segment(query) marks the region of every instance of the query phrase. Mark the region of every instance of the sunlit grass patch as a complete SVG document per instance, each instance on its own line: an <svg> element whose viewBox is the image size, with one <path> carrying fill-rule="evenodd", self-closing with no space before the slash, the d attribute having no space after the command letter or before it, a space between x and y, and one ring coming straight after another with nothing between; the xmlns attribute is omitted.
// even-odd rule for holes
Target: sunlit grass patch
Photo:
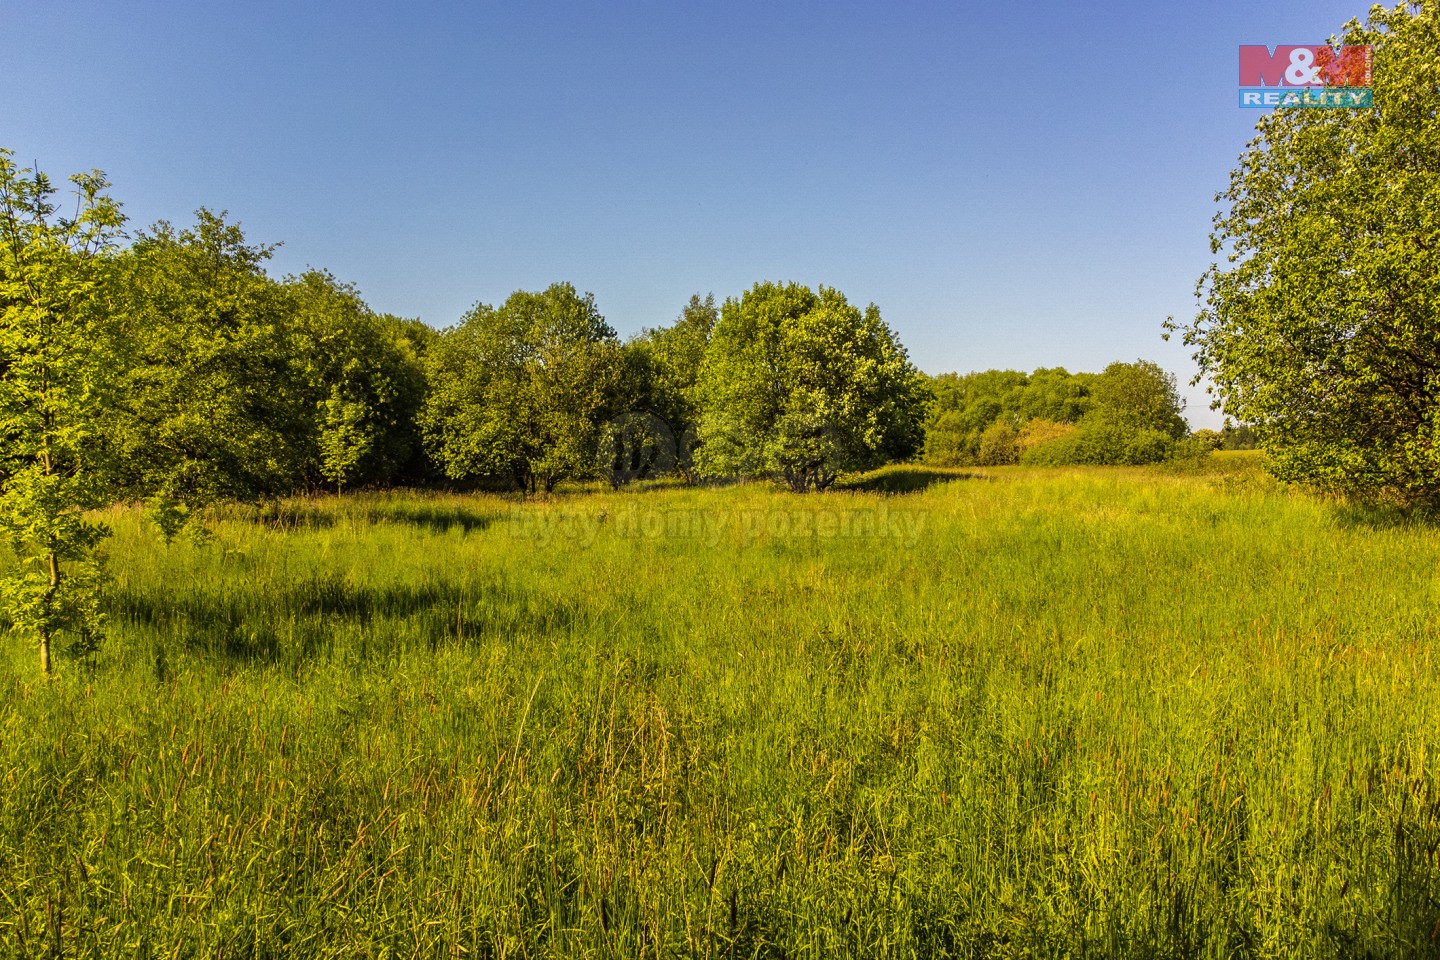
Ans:
<svg viewBox="0 0 1440 960"><path fill-rule="evenodd" d="M1434 663L1440 536L1424 523L1367 524L1339 505L1279 490L1234 457L1206 470L985 468L951 474L896 467L830 494L798 496L766 486L575 491L534 499L444 494L359 494L219 512L209 541L163 543L135 511L112 512L110 638L96 661L44 684L12 641L0 673L0 954L33 955L58 942L66 955L425 956L1417 956L1431 951L1440 890L1435 759L1440 692Z"/></svg>

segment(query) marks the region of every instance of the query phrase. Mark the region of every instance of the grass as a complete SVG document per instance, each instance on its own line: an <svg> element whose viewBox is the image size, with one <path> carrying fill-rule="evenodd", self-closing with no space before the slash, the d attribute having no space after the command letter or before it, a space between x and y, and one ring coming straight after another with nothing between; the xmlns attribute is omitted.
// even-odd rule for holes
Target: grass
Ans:
<svg viewBox="0 0 1440 960"><path fill-rule="evenodd" d="M208 542L162 544L132 511L113 511L111 635L98 658L42 683L30 649L6 640L0 664L0 956L133 957L1406 957L1440 955L1439 681L1434 658L1440 607L1440 535L1423 523L1375 518L1275 488L1241 455L1186 474L1137 469L887 471L826 495L796 496L757 486L575 494L527 504L495 496L360 495L225 512Z"/></svg>

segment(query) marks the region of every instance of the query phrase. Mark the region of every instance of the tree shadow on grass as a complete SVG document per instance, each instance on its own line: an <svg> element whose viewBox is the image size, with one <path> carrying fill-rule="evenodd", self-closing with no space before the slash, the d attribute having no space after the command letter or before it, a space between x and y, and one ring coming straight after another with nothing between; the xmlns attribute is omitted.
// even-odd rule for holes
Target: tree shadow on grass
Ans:
<svg viewBox="0 0 1440 960"><path fill-rule="evenodd" d="M462 506L418 502L350 503L332 500L307 501L296 500L270 503L254 507L231 507L231 514L241 519L281 532L330 529L346 518L361 519L371 524L388 523L412 526L433 533L445 533L457 528L466 533L484 529L497 521L497 515L468 509Z"/></svg>
<svg viewBox="0 0 1440 960"><path fill-rule="evenodd" d="M134 627L186 652L219 657L238 664L294 662L334 652L338 640L362 657L421 647L429 649L498 636L542 635L569 630L579 619L578 608L567 602L529 593L516 593L501 585L428 584L372 586L352 584L340 577L317 577L270 589L243 592L198 588L179 595L161 590L135 589L118 591L109 598L108 612L113 622Z"/></svg>
<svg viewBox="0 0 1440 960"><path fill-rule="evenodd" d="M986 479L983 475L959 469L913 467L912 466L886 468L852 478L843 479L835 485L837 489L854 491L896 494L920 492L934 485L962 480Z"/></svg>
<svg viewBox="0 0 1440 960"><path fill-rule="evenodd" d="M1421 506L1407 507L1391 504L1356 502L1342 503L1336 509L1335 514L1342 524L1349 527L1379 530L1433 530L1440 526L1440 512L1432 507Z"/></svg>
<svg viewBox="0 0 1440 960"><path fill-rule="evenodd" d="M231 505L226 509L222 508L221 516L234 515L239 519L282 532L306 529L329 529L336 525L336 517L333 510L321 509L313 504L301 501L279 501L252 506L246 505Z"/></svg>
<svg viewBox="0 0 1440 960"><path fill-rule="evenodd" d="M498 516L478 512L455 506L407 503L393 503L373 506L367 509L364 515L371 523L389 522L403 524L425 529L432 533L446 533L457 528L466 534L486 529L497 521Z"/></svg>

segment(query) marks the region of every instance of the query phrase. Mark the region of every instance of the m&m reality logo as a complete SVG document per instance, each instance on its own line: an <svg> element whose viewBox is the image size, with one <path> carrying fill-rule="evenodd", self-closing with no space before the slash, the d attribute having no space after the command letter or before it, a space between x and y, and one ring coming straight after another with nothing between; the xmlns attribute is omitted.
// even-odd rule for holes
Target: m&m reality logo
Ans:
<svg viewBox="0 0 1440 960"><path fill-rule="evenodd" d="M1282 45L1271 48L1264 45L1243 45L1239 47L1240 107L1367 108L1372 106L1372 46L1360 45L1333 48L1327 45Z"/></svg>

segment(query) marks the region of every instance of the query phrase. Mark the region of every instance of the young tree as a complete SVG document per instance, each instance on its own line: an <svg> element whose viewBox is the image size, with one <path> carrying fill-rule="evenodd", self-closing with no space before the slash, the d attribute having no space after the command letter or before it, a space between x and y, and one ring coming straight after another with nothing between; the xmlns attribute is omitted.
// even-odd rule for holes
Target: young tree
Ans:
<svg viewBox="0 0 1440 960"><path fill-rule="evenodd" d="M335 488L337 494L342 492L347 481L352 481L376 444L375 412L362 401L346 398L339 383L331 386L330 395L320 404L317 441L321 473Z"/></svg>
<svg viewBox="0 0 1440 960"><path fill-rule="evenodd" d="M842 470L862 469L913 455L920 443L924 396L921 378L873 304L863 312L849 305L837 290L821 287L818 294L799 284L759 283L739 299L727 299L712 335L697 387L701 410L697 463L705 473L718 474L777 475L797 491L827 488Z"/></svg>
<svg viewBox="0 0 1440 960"><path fill-rule="evenodd" d="M1344 44L1373 46L1374 109L1279 110L1265 117L1220 199L1228 205L1216 218L1211 250L1226 257L1204 274L1198 287L1205 307L1183 331L1202 372L1214 382L1223 412L1261 431L1276 475L1351 492L1388 494L1407 501L1440 500L1440 220L1440 8L1434 3L1405 3L1392 9L1373 7L1367 24L1352 21L1344 27Z"/></svg>
<svg viewBox="0 0 1440 960"><path fill-rule="evenodd" d="M124 220L100 171L72 176L78 200L74 215L62 216L51 199L56 192L43 172L17 168L9 150L0 150L0 440L0 523L17 557L17 568L3 583L5 607L11 627L37 642L42 673L53 672L52 645L58 635L69 635L81 651L98 643L100 567L93 550L108 530L84 517L84 510L104 504L109 489L103 419L114 386L116 318L108 294L113 248Z"/></svg>

